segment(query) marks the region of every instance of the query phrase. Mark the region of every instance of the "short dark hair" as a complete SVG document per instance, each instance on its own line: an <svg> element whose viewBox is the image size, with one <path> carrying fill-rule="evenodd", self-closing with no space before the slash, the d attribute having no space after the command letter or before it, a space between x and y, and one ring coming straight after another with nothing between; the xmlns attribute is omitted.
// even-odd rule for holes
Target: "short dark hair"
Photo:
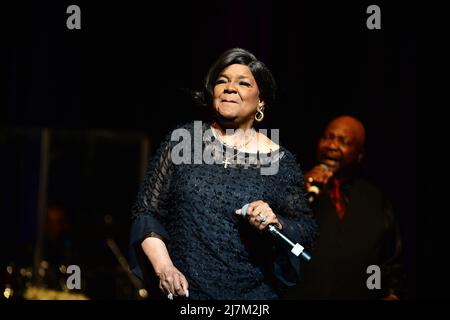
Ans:
<svg viewBox="0 0 450 320"><path fill-rule="evenodd" d="M272 74L265 64L257 59L253 54L246 50L241 48L233 48L222 53L216 61L212 65L207 73L204 84L205 94L204 96L206 104L210 106L212 102L212 94L215 83L220 74L224 69L233 64L239 64L248 66L254 77L259 88L261 100L265 102L265 107L271 106L275 100L276 84L275 80Z"/></svg>

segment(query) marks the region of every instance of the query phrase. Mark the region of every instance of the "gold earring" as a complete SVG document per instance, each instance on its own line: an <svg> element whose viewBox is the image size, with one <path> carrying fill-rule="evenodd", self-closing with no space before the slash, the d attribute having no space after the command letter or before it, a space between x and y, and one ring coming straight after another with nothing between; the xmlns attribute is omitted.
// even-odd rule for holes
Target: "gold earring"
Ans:
<svg viewBox="0 0 450 320"><path fill-rule="evenodd" d="M260 122L262 121L264 117L263 108L258 108L257 112L254 117L256 121Z"/></svg>

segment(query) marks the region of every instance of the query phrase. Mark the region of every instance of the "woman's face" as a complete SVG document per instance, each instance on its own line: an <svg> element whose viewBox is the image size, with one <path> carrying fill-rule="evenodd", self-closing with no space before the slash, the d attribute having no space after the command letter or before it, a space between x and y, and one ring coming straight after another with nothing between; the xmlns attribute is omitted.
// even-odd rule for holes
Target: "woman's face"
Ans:
<svg viewBox="0 0 450 320"><path fill-rule="evenodd" d="M247 124L251 125L258 107L264 106L264 102L260 100L259 95L260 93L255 79L247 65L232 64L222 71L216 81L213 90L213 106L220 116L226 120L241 124Z"/></svg>

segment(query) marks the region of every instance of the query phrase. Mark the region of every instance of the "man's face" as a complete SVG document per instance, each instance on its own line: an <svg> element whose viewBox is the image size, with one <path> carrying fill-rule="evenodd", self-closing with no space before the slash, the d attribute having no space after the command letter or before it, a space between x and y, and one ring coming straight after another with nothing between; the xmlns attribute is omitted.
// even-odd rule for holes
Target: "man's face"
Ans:
<svg viewBox="0 0 450 320"><path fill-rule="evenodd" d="M363 147L365 136L364 127L358 122L352 118L346 117L342 117L334 120L326 127L318 145L318 154L317 154L319 162L325 164L333 172L338 172L350 168L361 161L363 154Z"/></svg>

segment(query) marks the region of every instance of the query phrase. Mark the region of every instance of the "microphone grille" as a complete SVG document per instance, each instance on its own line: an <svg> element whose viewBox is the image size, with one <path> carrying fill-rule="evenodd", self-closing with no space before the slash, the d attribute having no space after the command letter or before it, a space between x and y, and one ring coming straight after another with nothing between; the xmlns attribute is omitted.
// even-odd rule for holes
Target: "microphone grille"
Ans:
<svg viewBox="0 0 450 320"><path fill-rule="evenodd" d="M308 192L312 192L316 194L319 194L320 190L318 187L319 186L313 185L312 185L308 188Z"/></svg>

